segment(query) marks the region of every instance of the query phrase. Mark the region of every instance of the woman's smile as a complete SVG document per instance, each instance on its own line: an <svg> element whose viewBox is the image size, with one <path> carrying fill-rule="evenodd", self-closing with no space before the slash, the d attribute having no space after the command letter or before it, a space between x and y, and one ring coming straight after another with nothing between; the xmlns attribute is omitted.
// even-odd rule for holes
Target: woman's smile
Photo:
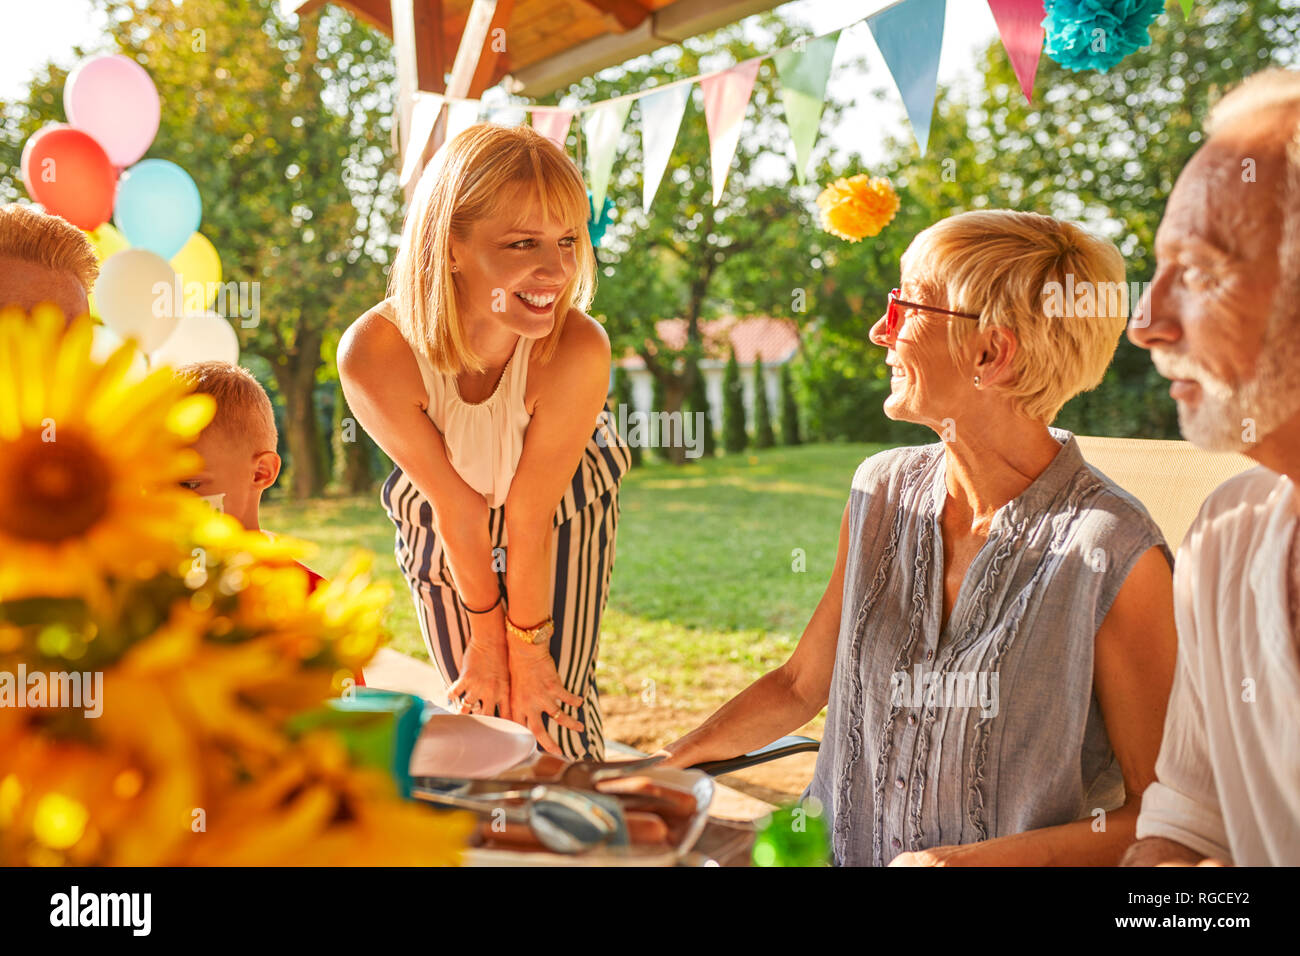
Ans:
<svg viewBox="0 0 1300 956"><path fill-rule="evenodd" d="M536 315L545 315L551 313L559 291L528 290L515 292L515 296L522 302L529 311Z"/></svg>

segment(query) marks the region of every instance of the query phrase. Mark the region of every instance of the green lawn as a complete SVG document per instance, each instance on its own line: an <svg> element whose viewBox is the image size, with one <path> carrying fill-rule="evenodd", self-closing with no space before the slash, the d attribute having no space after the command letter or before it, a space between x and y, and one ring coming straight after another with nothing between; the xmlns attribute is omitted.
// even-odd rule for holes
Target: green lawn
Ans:
<svg viewBox="0 0 1300 956"><path fill-rule="evenodd" d="M616 560L600 655L602 693L646 696L652 686L655 703L693 710L712 708L789 655L826 584L833 562L840 518L856 464L884 446L842 444L781 448L697 462L681 468L648 461L624 480ZM262 509L264 527L315 542L321 550L308 562L328 577L356 547L376 552L376 571L393 584L395 596L390 615L392 647L425 658L409 594L392 557L393 531L376 494L365 498L332 498L303 503L267 502Z"/></svg>

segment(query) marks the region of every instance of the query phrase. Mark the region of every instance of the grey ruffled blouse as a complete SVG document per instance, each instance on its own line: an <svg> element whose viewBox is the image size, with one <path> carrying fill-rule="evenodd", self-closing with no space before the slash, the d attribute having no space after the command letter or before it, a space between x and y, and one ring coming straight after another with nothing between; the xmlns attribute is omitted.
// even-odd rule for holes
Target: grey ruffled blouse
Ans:
<svg viewBox="0 0 1300 956"><path fill-rule="evenodd" d="M820 799L832 825L834 860L838 865L884 865L901 852L976 841L1101 815L1123 804L1126 792L1093 688L1095 635L1135 561L1152 547L1161 547L1172 566L1172 556L1156 524L1136 499L1086 463L1071 432L1052 428L1063 448L1027 490L996 512L987 541L973 561L942 632L943 546L939 519L946 494L943 444L896 448L865 459L855 474L850 499L850 538L840 626L825 732L812 783L804 795Z"/></svg>

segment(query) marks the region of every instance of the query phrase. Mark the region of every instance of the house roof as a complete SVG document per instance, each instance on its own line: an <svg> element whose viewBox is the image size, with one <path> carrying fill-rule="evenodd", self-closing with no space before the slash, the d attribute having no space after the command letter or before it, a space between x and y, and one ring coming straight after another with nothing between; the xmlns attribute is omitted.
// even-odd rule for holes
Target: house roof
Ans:
<svg viewBox="0 0 1300 956"><path fill-rule="evenodd" d="M800 340L797 328L791 320L768 317L741 318L730 316L699 322L704 344L704 354L707 359L726 361L731 348L735 348L738 364L751 366L757 357L765 364L780 364L790 360L798 349ZM669 319L656 322L656 334L660 343L669 351L679 351L686 345L687 323L685 319ZM630 354L618 361L619 366L628 369L644 368L644 361L636 354Z"/></svg>
<svg viewBox="0 0 1300 956"><path fill-rule="evenodd" d="M659 48L776 7L786 0L495 0L492 27L504 29L504 44L486 44L469 96L474 97L508 76L508 91L536 99L598 71ZM392 37L395 6L414 13L415 47L438 65L419 87L434 92L443 91L437 67L450 68L470 16L472 0L330 0ZM281 0L290 12L307 13L324 6L327 0Z"/></svg>

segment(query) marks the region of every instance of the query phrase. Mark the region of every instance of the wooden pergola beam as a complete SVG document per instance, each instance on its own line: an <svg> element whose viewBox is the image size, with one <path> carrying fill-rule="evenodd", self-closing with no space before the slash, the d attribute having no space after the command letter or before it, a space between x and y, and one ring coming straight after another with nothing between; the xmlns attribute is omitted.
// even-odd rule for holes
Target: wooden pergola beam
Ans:
<svg viewBox="0 0 1300 956"><path fill-rule="evenodd" d="M472 98L478 94L472 90L494 23L504 25L508 20L514 0L474 0L462 32L450 73L444 85L441 50L436 55L419 49L422 31L426 47L430 36L441 36L442 20L442 0L392 0L395 51L398 62L400 110L403 128L399 143L401 164L406 167L408 150L419 150L420 154L414 166L415 174L404 184L408 200L413 194L420 171L445 140L448 115L445 107L440 110L431 134L425 142L413 142L410 138L412 115L416 93L420 90L443 93L453 99ZM485 69L489 71L495 66L495 59L490 59ZM428 73L437 68L436 85ZM504 5L502 19L498 19L498 7ZM421 69L422 62L432 64L426 69Z"/></svg>
<svg viewBox="0 0 1300 956"><path fill-rule="evenodd" d="M454 98L466 97L479 65L498 5L498 0L474 0L462 34L447 86L447 95Z"/></svg>
<svg viewBox="0 0 1300 956"><path fill-rule="evenodd" d="M505 50L505 44L498 44L496 40L498 36L504 36L505 32L497 33L506 30L514 10L514 0L497 0L496 7L490 23L485 46L480 52L480 59L471 81L467 95L472 98L480 97L484 91L494 85L509 71L509 60Z"/></svg>
<svg viewBox="0 0 1300 956"><path fill-rule="evenodd" d="M462 25L458 16L446 18L451 0L335 0L353 14L392 37L397 70L398 95L394 140L404 174L413 173L404 185L409 200L420 170L445 139L448 109L432 99L420 107L420 140L429 132L432 111L439 111L426 143L410 143L417 95L422 91L452 98L477 100L487 88L504 79L507 91L535 98L634 57L776 7L784 0L677 0L655 12L644 5L647 0L575 0L601 15L609 32L527 65L519 65L518 56L496 40L505 36L515 9L515 0L473 0ZM286 13L309 14L322 8L328 0L279 0ZM454 45L456 54L448 70L448 57ZM556 0L550 5L557 9L566 5ZM419 157L411 157L410 149L419 149Z"/></svg>
<svg viewBox="0 0 1300 956"><path fill-rule="evenodd" d="M716 29L744 18L777 7L783 0L679 0L671 5L656 11L626 32L609 34L575 45L563 53L513 71L508 78L509 92L532 98L543 96L606 68L690 37Z"/></svg>
<svg viewBox="0 0 1300 956"><path fill-rule="evenodd" d="M651 14L651 10L643 6L635 0L579 0L582 4L595 10L606 16L607 20L617 24L619 30L624 31L636 27Z"/></svg>

